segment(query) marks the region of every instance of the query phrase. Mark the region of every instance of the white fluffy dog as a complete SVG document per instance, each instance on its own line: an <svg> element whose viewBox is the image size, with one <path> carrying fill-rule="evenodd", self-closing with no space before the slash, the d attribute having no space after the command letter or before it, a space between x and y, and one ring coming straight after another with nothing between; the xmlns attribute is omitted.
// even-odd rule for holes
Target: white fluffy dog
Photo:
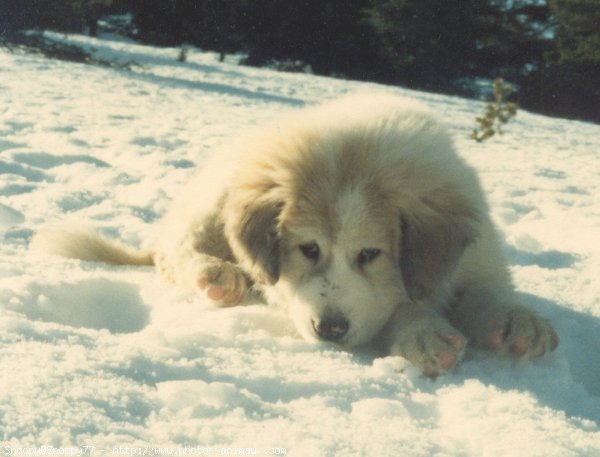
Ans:
<svg viewBox="0 0 600 457"><path fill-rule="evenodd" d="M159 225L158 235L149 253L135 251L89 232L74 230L42 230L31 243L47 251L77 258L127 264L155 264L162 275L178 285L204 293L221 307L239 304L251 288L260 292L269 303L287 308L300 334L308 339L332 342L348 347L374 342L384 345L390 354L402 356L421 368L425 376L434 376L451 370L461 358L467 343L518 358L537 357L556 348L559 338L550 323L518 303L477 176L456 153L446 130L422 107L401 97L364 95L347 97L324 105L304 109L275 124L243 138L218 154L191 182Z"/></svg>

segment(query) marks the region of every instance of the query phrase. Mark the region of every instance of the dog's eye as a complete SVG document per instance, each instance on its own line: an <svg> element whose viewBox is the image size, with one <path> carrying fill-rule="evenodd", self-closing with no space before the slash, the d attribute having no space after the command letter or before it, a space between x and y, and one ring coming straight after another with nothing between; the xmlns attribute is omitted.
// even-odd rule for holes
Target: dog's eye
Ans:
<svg viewBox="0 0 600 457"><path fill-rule="evenodd" d="M309 243L301 245L300 244L299 248L304 256L308 259L313 261L315 262L319 260L320 255L320 251L319 246L315 243Z"/></svg>
<svg viewBox="0 0 600 457"><path fill-rule="evenodd" d="M371 262L378 257L381 253L380 249L373 248L371 249L363 249L359 252L357 260L359 266L363 266Z"/></svg>

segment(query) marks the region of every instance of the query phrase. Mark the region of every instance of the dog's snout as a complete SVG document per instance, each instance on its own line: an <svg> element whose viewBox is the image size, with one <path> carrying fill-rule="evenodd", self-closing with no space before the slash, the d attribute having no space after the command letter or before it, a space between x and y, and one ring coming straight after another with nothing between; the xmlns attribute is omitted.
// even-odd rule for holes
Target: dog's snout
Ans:
<svg viewBox="0 0 600 457"><path fill-rule="evenodd" d="M313 328L316 334L322 339L328 341L338 341L348 332L350 325L349 321L343 317L339 316L329 316L321 319L313 319L312 322Z"/></svg>

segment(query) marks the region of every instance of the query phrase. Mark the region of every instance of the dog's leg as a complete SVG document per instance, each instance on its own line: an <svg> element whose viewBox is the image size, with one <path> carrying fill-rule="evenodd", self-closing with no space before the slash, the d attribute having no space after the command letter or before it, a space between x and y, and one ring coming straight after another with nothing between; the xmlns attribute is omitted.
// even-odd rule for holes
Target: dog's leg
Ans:
<svg viewBox="0 0 600 457"><path fill-rule="evenodd" d="M251 281L244 271L237 265L223 234L222 224L218 223L216 216L208 216L184 228L178 227L174 231L172 225L166 224L156 246L154 261L160 274L168 280L184 288L194 291L202 290L217 306L235 306L242 301L251 285Z"/></svg>
<svg viewBox="0 0 600 457"><path fill-rule="evenodd" d="M461 359L467 342L465 337L442 317L423 303L402 303L383 333L384 343L389 347L390 355L400 355L415 365L421 368L424 376L434 378L453 369Z"/></svg>
<svg viewBox="0 0 600 457"><path fill-rule="evenodd" d="M456 300L448 314L450 322L467 336L475 346L492 350L501 356L509 356L517 358L535 358L553 350L558 346L559 338L557 333L549 321L540 317L534 312L519 304L509 282L502 287L492 281L487 284L482 280L475 285L466 288L457 295Z"/></svg>
<svg viewBox="0 0 600 457"><path fill-rule="evenodd" d="M452 288L454 295L450 300L447 316L452 324L466 335L474 346L494 350L498 355L520 358L535 358L553 350L558 346L559 340L558 335L550 323L519 303L504 257L500 249L501 243L497 234L490 221L482 221L482 235L475 246L466 252Z"/></svg>

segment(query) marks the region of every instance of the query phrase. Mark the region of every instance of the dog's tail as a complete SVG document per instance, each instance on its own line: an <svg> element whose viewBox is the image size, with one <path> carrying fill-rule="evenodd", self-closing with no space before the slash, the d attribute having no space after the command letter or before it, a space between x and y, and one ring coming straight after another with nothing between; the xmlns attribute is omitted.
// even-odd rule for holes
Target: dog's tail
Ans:
<svg viewBox="0 0 600 457"><path fill-rule="evenodd" d="M94 261L107 263L115 265L154 265L153 256L151 252L131 248L114 239L110 239L101 235L91 228L85 227L59 226L46 226L36 233L30 243L30 249L60 256L88 261Z"/></svg>

